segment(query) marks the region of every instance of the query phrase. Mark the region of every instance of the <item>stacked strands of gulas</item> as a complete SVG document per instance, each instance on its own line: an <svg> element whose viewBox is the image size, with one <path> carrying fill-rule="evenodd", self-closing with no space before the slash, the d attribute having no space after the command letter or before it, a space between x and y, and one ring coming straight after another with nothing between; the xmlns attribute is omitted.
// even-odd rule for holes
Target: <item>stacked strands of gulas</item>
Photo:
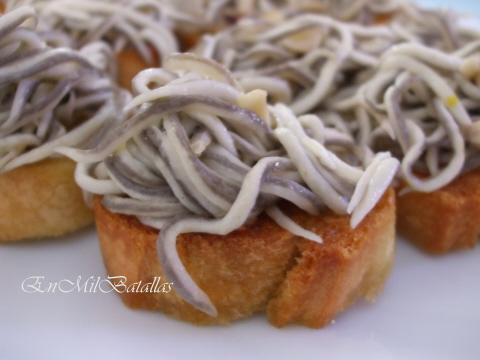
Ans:
<svg viewBox="0 0 480 360"><path fill-rule="evenodd" d="M289 0L230 1L104 0L9 0L6 13L0 20L0 185L0 241L59 235L88 224L91 218L72 176L93 207L104 258L110 275L127 276L130 284L160 276L173 283L173 292L166 294L123 294L123 299L129 306L160 310L187 321L203 324L226 323L264 310L274 325L298 323L314 327L323 326L359 297L373 298L381 288L392 263L396 213L392 182L397 188L399 230L427 250L438 252L474 245L480 230L480 171L478 167L480 140L480 32L464 26L452 13L424 9L402 0L358 0L345 5L343 1ZM196 43L198 35L208 32L190 53L172 54ZM116 82L134 94L115 87Z"/></svg>
<svg viewBox="0 0 480 360"><path fill-rule="evenodd" d="M0 17L0 31L2 40L0 44L0 166L0 241L11 241L64 234L89 224L91 220L91 213L85 206L80 192L73 180L74 164L69 160L54 153L59 146L82 146L96 140L92 137L109 123L116 121L117 107L114 88L109 77L105 75L104 65L110 62L101 45L92 43L78 50L49 47L35 28L37 20L32 7L21 7Z"/></svg>
<svg viewBox="0 0 480 360"><path fill-rule="evenodd" d="M277 277L260 276L252 286L272 288L295 253L295 244L307 242L315 249L341 252L351 245L353 251L346 256L343 265L350 271L359 266L357 277L349 284L342 276L330 280L339 282L345 294L326 317L318 314L304 321L307 325L320 326L347 304L349 294L375 293L382 282L364 278L372 266L372 279L383 279L392 255L394 205L390 193L384 196L398 168L398 161L386 153L379 153L367 164L364 152L341 131L326 125L315 115L296 116L286 105L267 106L265 91L257 90L246 93L228 71L213 61L190 54L179 54L165 59L163 68L146 70L137 75L133 82L135 97L125 108L126 119L104 136L96 146L88 150L65 148L58 150L78 162L76 176L78 184L87 192L101 196L96 203L97 226L110 273L114 275L125 258L115 250L136 242L152 256L156 247L162 275L174 282L175 294L165 297L159 308L189 321L216 323L230 321L265 309L268 292L248 300L242 294L243 305L226 303L210 297L231 290L223 286L213 293L202 288L197 281L207 269L188 270L178 251L178 239L185 238L193 253L206 251L211 258L218 250L215 245L217 239L231 247L232 254L219 255L212 265L224 266L227 275L236 270L235 259L243 256L269 263L277 258L268 251L270 239L258 239L254 232L272 228L285 245L280 263L274 265ZM259 252L245 253L245 243L234 241L244 230L250 234L246 241L256 247L265 244ZM330 234L327 223L321 225L323 218L338 223L338 233ZM216 283L226 281L220 271L211 273ZM364 252L369 249L380 254L363 261ZM156 229L156 246L145 240ZM115 230L124 227L124 220L133 225L122 230L122 236ZM132 258L129 262L133 268L143 259ZM196 250L201 243L211 249ZM301 321L293 318L284 322ZM271 320L281 325L282 320ZM368 232L371 239L363 238ZM238 284L237 291L245 284Z"/></svg>
<svg viewBox="0 0 480 360"><path fill-rule="evenodd" d="M79 49L88 44L101 41L114 55L109 64L109 70L113 78L117 80L121 86L128 89L134 75L145 68L160 66L162 58L177 51L179 47L177 40L173 32L173 25L160 1L131 0L127 1L107 0L14 0L9 2L7 8L14 9L21 4L28 3L37 11L39 20L38 29L44 39L52 46Z"/></svg>
<svg viewBox="0 0 480 360"><path fill-rule="evenodd" d="M327 124L335 125L359 146L372 155L380 151L391 151L402 163L399 179L399 229L425 249L434 252L444 252L451 249L473 246L479 237L480 225L474 220L480 213L479 186L475 186L478 178L480 119L479 95L480 75L480 31L468 26L455 14L433 10L426 10L404 1L372 2L357 8L357 14L340 14L348 8L327 1L326 14L300 14L293 16L281 11L272 16L246 19L231 28L217 34L204 37L195 51L222 63L233 71L235 79L247 89L261 88L267 91L272 102L286 102L298 115L314 111ZM382 13L390 16L381 24L371 19ZM344 22L335 18L347 19L352 22Z"/></svg>

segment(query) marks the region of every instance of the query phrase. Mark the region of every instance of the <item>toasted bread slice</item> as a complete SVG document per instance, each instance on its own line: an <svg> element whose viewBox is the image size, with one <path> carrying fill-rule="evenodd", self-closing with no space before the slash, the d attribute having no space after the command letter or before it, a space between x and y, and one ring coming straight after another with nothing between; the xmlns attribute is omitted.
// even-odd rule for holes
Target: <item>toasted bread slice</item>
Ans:
<svg viewBox="0 0 480 360"><path fill-rule="evenodd" d="M183 31L176 31L175 34L176 35L180 45L181 51L185 52L191 50L198 42L203 34L201 33L203 32ZM217 32L215 31L207 31L210 32Z"/></svg>
<svg viewBox="0 0 480 360"><path fill-rule="evenodd" d="M134 77L141 71L148 68L149 66L136 50L132 48L127 48L117 54L118 78L118 82L120 86L126 89L131 90L131 82Z"/></svg>
<svg viewBox="0 0 480 360"><path fill-rule="evenodd" d="M459 249L471 248L477 243L480 233L480 168L459 177L450 184L439 190L429 193L411 192L397 197L398 211L398 224L399 232L423 250L436 254L440 254Z"/></svg>
<svg viewBox="0 0 480 360"><path fill-rule="evenodd" d="M261 312L266 312L271 324L278 326L296 323L315 328L324 326L354 301L362 297L373 300L381 289L391 267L394 253L395 227L395 193L390 189L375 208L355 230L350 229L349 217L325 213L320 216L311 216L292 208L288 209L291 216L299 223L322 236L325 242L321 245L296 237L277 225L268 216L260 216L255 222L224 236L201 234L184 234L179 237L177 246L180 257L194 280L208 294L218 311L218 317L213 318L197 310L177 296L175 291L168 293L122 293L122 300L130 307L162 311L179 319L197 324L223 324ZM127 286L139 281L148 282L159 276L166 281L162 267L157 258L156 249L157 231L141 224L136 218L112 213L102 207L100 197L94 200L94 212L104 260L109 276L125 276Z"/></svg>
<svg viewBox="0 0 480 360"><path fill-rule="evenodd" d="M52 158L37 163L29 164L0 175L0 242L10 242L29 239L60 236L77 230L89 225L93 222L92 212L84 203L81 191L74 181L74 175L75 164L67 158Z"/></svg>

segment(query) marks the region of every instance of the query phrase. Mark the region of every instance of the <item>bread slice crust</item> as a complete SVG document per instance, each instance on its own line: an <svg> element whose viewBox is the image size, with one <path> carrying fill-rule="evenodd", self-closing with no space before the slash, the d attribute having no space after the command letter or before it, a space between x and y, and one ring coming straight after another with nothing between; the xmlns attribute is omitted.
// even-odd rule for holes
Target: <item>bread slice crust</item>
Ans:
<svg viewBox="0 0 480 360"><path fill-rule="evenodd" d="M116 58L118 75L118 82L121 87L132 91L132 85L131 87L132 80L139 72L146 69L150 67L149 65L134 48L126 48L117 54ZM151 54L154 54L153 50Z"/></svg>
<svg viewBox="0 0 480 360"><path fill-rule="evenodd" d="M61 236L75 231L90 225L93 221L92 211L84 204L82 192L75 182L74 177L75 165L73 161L63 158L52 158L31 164L22 166L18 168L0 175L0 242L13 242L17 241Z"/></svg>
<svg viewBox="0 0 480 360"><path fill-rule="evenodd" d="M426 252L434 254L442 254L457 250L471 248L477 243L480 233L480 169L476 169L460 176L451 183L441 189L431 193L411 192L402 195L398 191L397 201L398 227L399 233Z"/></svg>
<svg viewBox="0 0 480 360"><path fill-rule="evenodd" d="M294 323L316 328L326 325L354 301L362 297L372 301L382 288L393 262L395 234L395 196L393 190L389 189L377 206L356 229L351 230L348 217L325 213L320 216L311 216L292 208L288 209L289 214L299 223L322 236L325 243L321 245L294 236L277 225L265 215L260 216L256 221L225 236L202 234L184 234L178 238L177 248L183 263L197 284L208 294L218 311L218 317L211 317L197 310L177 296L174 290L169 293L121 293L122 300L130 307L161 311L178 319L201 325L214 324L224 324L265 311L270 322L279 327ZM157 258L156 249L157 231L141 224L135 217L113 214L102 206L100 197L94 200L94 213L104 260L109 276L126 276L128 284L152 281L154 277L160 277L167 282L162 267Z"/></svg>

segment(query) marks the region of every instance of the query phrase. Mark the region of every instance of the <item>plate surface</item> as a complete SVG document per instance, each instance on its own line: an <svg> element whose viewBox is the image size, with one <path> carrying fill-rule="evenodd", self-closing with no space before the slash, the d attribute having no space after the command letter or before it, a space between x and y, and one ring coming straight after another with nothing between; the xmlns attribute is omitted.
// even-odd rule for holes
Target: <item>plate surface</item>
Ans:
<svg viewBox="0 0 480 360"><path fill-rule="evenodd" d="M168 355L176 359L244 359L254 358L301 359L308 358L331 359L480 359L480 248L439 258L425 256L403 241L398 241L396 265L384 291L375 304L358 304L340 316L333 325L321 330L312 330L299 327L290 327L279 330L270 326L262 315L226 327L211 327L201 328L175 321L157 313L127 309L115 294L89 293L23 293L21 286L24 279L31 276L45 276L45 281L76 280L79 275L83 278L106 276L94 231L90 230L61 240L0 247L0 359L84 359L88 358L121 359L132 359L153 353L161 359Z"/></svg>
<svg viewBox="0 0 480 360"><path fill-rule="evenodd" d="M440 258L426 256L402 241L398 240L396 264L384 291L375 304L358 304L338 318L334 324L322 330L312 330L299 327L290 327L280 330L271 327L262 316L240 322L232 326L199 328L175 321L156 313L128 310L114 294L90 293L26 293L22 291L22 282L30 276L44 276L46 281L76 280L79 275L84 279L91 277L106 277L94 230L90 229L62 240L4 246L0 246L0 360L35 359L141 359L147 357L181 359L247 359L251 358L302 359L316 358L321 359L480 359L480 246L473 251L457 253ZM456 6L459 10L480 14L480 2L476 0L464 1L425 1L430 5Z"/></svg>

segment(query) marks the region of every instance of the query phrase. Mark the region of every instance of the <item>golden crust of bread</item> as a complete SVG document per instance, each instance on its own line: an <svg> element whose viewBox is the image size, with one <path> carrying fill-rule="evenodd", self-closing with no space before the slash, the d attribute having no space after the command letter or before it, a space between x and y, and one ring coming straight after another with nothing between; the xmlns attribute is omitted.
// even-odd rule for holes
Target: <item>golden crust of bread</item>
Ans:
<svg viewBox="0 0 480 360"><path fill-rule="evenodd" d="M75 183L73 174L75 165L72 161L66 158L54 158L23 166L6 173L0 175L0 241L5 242L60 236L80 229L92 223L93 217L91 211L84 204L81 191Z"/></svg>
<svg viewBox="0 0 480 360"><path fill-rule="evenodd" d="M122 300L130 307L162 311L176 318L196 324L223 324L261 312L266 312L269 320L275 327L295 323L316 328L324 326L354 301L360 298L373 299L381 289L390 269L394 255L395 223L395 195L390 189L376 207L354 231L350 227L348 217L326 213L318 217L311 216L294 209L288 209L290 214L295 220L323 237L325 243L321 245L294 236L277 225L268 216L260 216L255 222L224 236L201 234L184 234L179 237L177 247L181 259L194 280L208 295L217 308L219 315L213 318L195 309L176 295L175 291L168 293L122 293ZM128 285L139 281L148 282L159 276L165 281L163 270L157 258L155 245L158 232L139 223L136 218L112 213L101 205L100 197L94 200L94 212L104 261L110 276L126 276Z"/></svg>
<svg viewBox="0 0 480 360"><path fill-rule="evenodd" d="M137 75L137 73L149 67L148 65L135 49L131 48L126 48L128 49L123 50L117 54L118 78L118 82L120 86L126 89L131 90L131 82L133 78Z"/></svg>
<svg viewBox="0 0 480 360"><path fill-rule="evenodd" d="M435 254L440 254L455 250L474 247L480 235L480 168L461 176L445 187L431 193L411 192L397 197L398 215L397 219L399 232L423 250Z"/></svg>
<svg viewBox="0 0 480 360"><path fill-rule="evenodd" d="M175 35L179 41L180 44L180 48L183 52L191 50L198 42L202 35L202 33L197 32L193 32L177 31ZM212 31L210 32L214 32L216 31Z"/></svg>

